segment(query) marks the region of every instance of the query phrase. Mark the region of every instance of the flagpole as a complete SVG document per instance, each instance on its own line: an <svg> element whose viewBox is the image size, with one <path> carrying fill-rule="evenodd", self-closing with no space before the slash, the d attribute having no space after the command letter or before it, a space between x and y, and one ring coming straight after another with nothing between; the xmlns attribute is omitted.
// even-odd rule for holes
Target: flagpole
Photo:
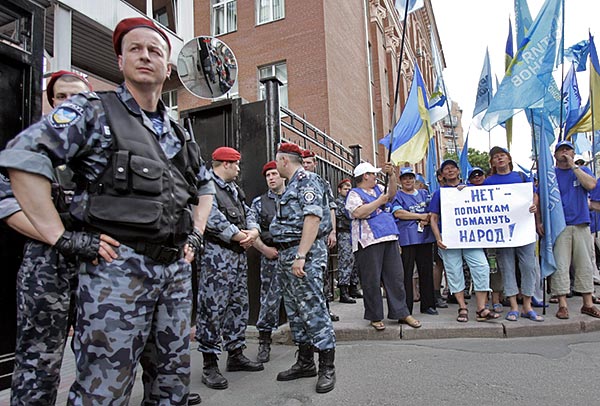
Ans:
<svg viewBox="0 0 600 406"><path fill-rule="evenodd" d="M564 93L563 95L564 89L564 49L560 49L561 61L561 90L560 88L561 96L561 106L564 105ZM562 11L561 34L561 41L559 45L560 47L564 42L565 18L565 2L566 1L562 0ZM559 134L558 141L561 141L563 138L563 108L561 107L559 115ZM564 134L566 139L567 134Z"/></svg>
<svg viewBox="0 0 600 406"><path fill-rule="evenodd" d="M595 165L596 161L595 152L595 134L594 109L594 96L593 87L590 79L590 93L591 113L591 117L592 123L591 121L592 135L592 169L595 178L596 176ZM590 74L592 70L592 61L590 57ZM589 32L589 36L591 36L591 32Z"/></svg>
<svg viewBox="0 0 600 406"><path fill-rule="evenodd" d="M394 127L396 119L397 106L398 102L399 94L399 88L402 68L401 70L402 63L405 44L406 31L406 27L408 23L407 19L409 7L408 1L404 10L404 18L402 24L403 25L401 43L397 75L393 108L391 119L391 126L389 145L387 158L386 162L390 162L393 148ZM387 188L389 180L389 176L387 173L385 177L384 188L384 193L387 193Z"/></svg>

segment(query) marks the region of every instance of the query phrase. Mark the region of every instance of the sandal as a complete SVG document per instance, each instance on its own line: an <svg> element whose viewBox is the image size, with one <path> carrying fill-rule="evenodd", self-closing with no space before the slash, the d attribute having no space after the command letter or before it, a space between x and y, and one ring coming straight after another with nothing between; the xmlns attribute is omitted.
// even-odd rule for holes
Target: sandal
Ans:
<svg viewBox="0 0 600 406"><path fill-rule="evenodd" d="M500 314L494 312L484 307L483 309L476 311L477 318L475 319L479 322L482 322L499 319L500 315Z"/></svg>
<svg viewBox="0 0 600 406"><path fill-rule="evenodd" d="M513 322L518 321L519 316L519 312L517 311L510 311L506 314L505 318L507 321L511 321Z"/></svg>
<svg viewBox="0 0 600 406"><path fill-rule="evenodd" d="M468 309L466 308L459 308L458 311L457 322L461 322L463 323L468 322Z"/></svg>
<svg viewBox="0 0 600 406"><path fill-rule="evenodd" d="M539 322L543 322L544 321L544 317L538 315L534 310L531 310L526 313L521 313L521 317L529 319L533 321Z"/></svg>
<svg viewBox="0 0 600 406"><path fill-rule="evenodd" d="M600 318L600 309L594 306L586 307L588 306L583 306L581 309L581 313L587 315L592 316L590 317Z"/></svg>
<svg viewBox="0 0 600 406"><path fill-rule="evenodd" d="M385 329L385 324L381 321L371 321L370 325L376 330L379 331L381 331Z"/></svg>
<svg viewBox="0 0 600 406"><path fill-rule="evenodd" d="M500 303L494 303L492 306L493 311L497 313L502 313L503 311L503 305Z"/></svg>
<svg viewBox="0 0 600 406"><path fill-rule="evenodd" d="M559 303L559 300L557 296L551 296L551 298L549 300L550 303Z"/></svg>
<svg viewBox="0 0 600 406"><path fill-rule="evenodd" d="M569 319L569 313L568 308L563 306L559 306L559 308L556 314L556 317L559 319Z"/></svg>
<svg viewBox="0 0 600 406"><path fill-rule="evenodd" d="M399 322L401 324L406 324L413 328L420 328L421 326L421 322L413 317L411 314L403 319L400 319Z"/></svg>

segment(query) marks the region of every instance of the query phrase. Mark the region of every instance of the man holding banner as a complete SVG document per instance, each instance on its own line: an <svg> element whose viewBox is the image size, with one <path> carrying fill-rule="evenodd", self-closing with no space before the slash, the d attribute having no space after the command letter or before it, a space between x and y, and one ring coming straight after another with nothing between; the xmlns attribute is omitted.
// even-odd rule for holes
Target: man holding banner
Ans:
<svg viewBox="0 0 600 406"><path fill-rule="evenodd" d="M569 268L572 264L575 273L574 290L582 293L583 303L581 313L600 319L600 310L593 305L593 273L589 240L590 229L589 228L590 220L588 202L588 192L594 189L597 182L588 168L576 165L574 161L575 152L573 144L569 141L564 140L556 144L554 157L556 161L555 169L558 185L560 191L566 227L559 235L554 246L554 258L556 262L557 269L552 276L552 294L558 296L559 302L559 308L556 317L560 319L569 319L566 296L570 288Z"/></svg>
<svg viewBox="0 0 600 406"><path fill-rule="evenodd" d="M496 255L503 280L505 297L509 299L511 308L505 318L509 321L517 321L519 317L517 298L519 291L516 275L516 260L518 259L519 268L521 275L521 284L520 289L523 296L523 304L521 316L540 323L545 320L532 309L531 300L535 290L536 275L532 258L535 258L535 241L524 245L515 247L496 248ZM512 157L507 149L496 146L490 150L490 165L492 174L484 180L483 185L496 185L531 182L522 172L513 171ZM537 195L533 194L533 202L529 209L529 213L535 213L537 209L536 205Z"/></svg>

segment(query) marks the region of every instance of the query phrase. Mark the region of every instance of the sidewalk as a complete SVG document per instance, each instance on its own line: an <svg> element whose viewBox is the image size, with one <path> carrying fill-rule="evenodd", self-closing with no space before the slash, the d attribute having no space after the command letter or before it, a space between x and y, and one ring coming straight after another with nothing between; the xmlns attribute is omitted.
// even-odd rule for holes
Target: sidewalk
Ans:
<svg viewBox="0 0 600 406"><path fill-rule="evenodd" d="M545 317L545 322L535 322L521 317L517 322L506 321L504 317L509 310L505 307L498 320L486 322L477 322L475 300L474 296L468 301L469 317L469 323L460 323L456 321L458 305L449 304L448 309L438 309L440 315L419 314L419 304L415 303L413 316L422 322L422 328L414 329L406 325L398 324L396 320L383 319L386 326L385 331L377 331L369 325L369 321L363 319L364 309L362 299L357 299L357 304L342 304L337 301L330 303L331 310L340 317L340 321L333 323L337 342L364 340L405 340L428 339L463 338L510 338L583 333L600 330L600 320L586 315L581 315L582 298L578 296L568 299L570 318L566 320L556 319L555 314L558 309L558 304L550 304L544 316L542 308L533 308L537 313ZM274 342L280 344L292 344L289 326L285 323L273 336ZM250 326L247 334L250 339L258 336L255 328Z"/></svg>

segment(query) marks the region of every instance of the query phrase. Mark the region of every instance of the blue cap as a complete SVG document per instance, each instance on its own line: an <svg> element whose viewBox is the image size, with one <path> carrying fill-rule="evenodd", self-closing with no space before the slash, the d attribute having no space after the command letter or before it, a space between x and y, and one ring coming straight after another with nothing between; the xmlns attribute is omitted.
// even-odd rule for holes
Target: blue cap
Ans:
<svg viewBox="0 0 600 406"><path fill-rule="evenodd" d="M470 179L474 174L478 173L482 175L485 173L480 167L473 167L469 173L468 175L468 179Z"/></svg>
<svg viewBox="0 0 600 406"><path fill-rule="evenodd" d="M416 180L428 186L430 185L428 183L421 173L417 173L416 176Z"/></svg>
<svg viewBox="0 0 600 406"><path fill-rule="evenodd" d="M415 172L409 167L404 167L400 169L402 170L401 171L399 176L402 177L402 176L411 174L411 175L415 176Z"/></svg>
<svg viewBox="0 0 600 406"><path fill-rule="evenodd" d="M509 151L505 148L499 146L495 146L489 150L489 157L492 158L495 154L500 153L504 153L508 155L510 155Z"/></svg>
<svg viewBox="0 0 600 406"><path fill-rule="evenodd" d="M563 141L558 142L555 147L555 152L558 151L559 148L563 146L566 146L573 150L575 150L574 146L571 142L567 140L563 140Z"/></svg>
<svg viewBox="0 0 600 406"><path fill-rule="evenodd" d="M440 170L442 170L448 165L452 165L459 169L459 166L457 162L451 159L447 159L442 162L440 166Z"/></svg>

